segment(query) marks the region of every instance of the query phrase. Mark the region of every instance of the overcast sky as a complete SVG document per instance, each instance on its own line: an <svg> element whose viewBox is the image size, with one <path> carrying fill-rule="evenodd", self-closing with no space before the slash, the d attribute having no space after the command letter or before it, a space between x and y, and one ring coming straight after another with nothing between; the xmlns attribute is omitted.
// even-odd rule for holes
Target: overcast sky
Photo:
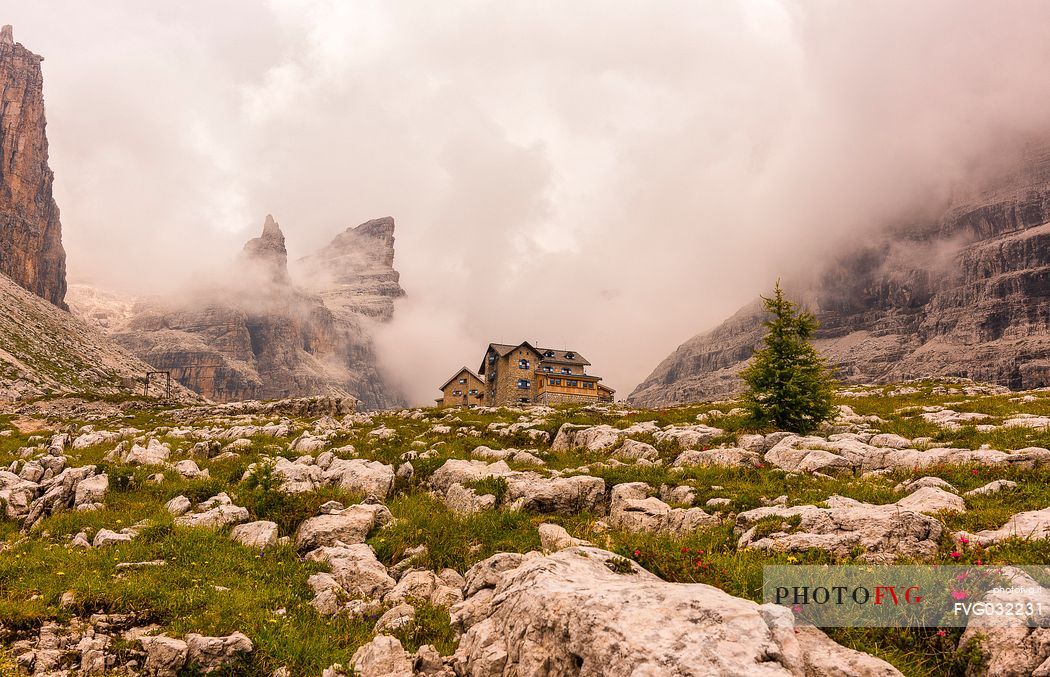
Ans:
<svg viewBox="0 0 1050 677"><path fill-rule="evenodd" d="M15 39L43 56L50 151L72 279L134 292L178 287L198 269L223 266L272 212L283 226L292 257L308 253L346 227L386 214L397 219L397 266L408 295L380 340L385 357L407 381L413 401L424 402L461 363L476 367L486 342L527 340L580 351L623 397L676 345L722 319L784 275L810 266L825 252L937 196L996 149L1042 132L1050 119L1050 3L1044 2L638 2L549 2L125 1L62 2L0 2L0 22L15 24Z"/></svg>

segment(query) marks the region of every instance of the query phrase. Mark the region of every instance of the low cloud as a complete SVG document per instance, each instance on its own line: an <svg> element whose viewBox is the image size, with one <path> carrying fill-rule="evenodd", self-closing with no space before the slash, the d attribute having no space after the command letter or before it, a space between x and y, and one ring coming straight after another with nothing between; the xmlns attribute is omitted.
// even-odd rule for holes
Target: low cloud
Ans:
<svg viewBox="0 0 1050 677"><path fill-rule="evenodd" d="M15 38L43 56L51 154L72 275L95 284L139 292L176 288L202 272L226 267L269 211L282 223L292 259L316 249L345 227L388 214L397 218L397 265L408 295L378 339L381 350L418 403L436 396L436 386L461 364L476 367L486 342L531 340L581 351L623 396L678 344L726 316L778 278L810 269L821 257L886 225L952 199L952 187L973 179L1030 139L1044 137L1050 116L1050 4L1036 2L812 3L774 2L576 3L542 7L528 2L133 2L112 0L92 3L50 1L7 7L2 20L15 24Z"/></svg>

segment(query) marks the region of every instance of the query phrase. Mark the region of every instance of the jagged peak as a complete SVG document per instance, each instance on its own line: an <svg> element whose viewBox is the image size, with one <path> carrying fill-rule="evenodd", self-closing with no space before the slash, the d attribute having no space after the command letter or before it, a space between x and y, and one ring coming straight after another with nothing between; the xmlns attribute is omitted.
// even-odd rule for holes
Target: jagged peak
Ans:
<svg viewBox="0 0 1050 677"><path fill-rule="evenodd" d="M14 45L13 32L13 26L9 24L0 28L0 44L9 45Z"/></svg>
<svg viewBox="0 0 1050 677"><path fill-rule="evenodd" d="M360 236L368 236L378 238L392 238L395 228L395 222L393 217L388 216L370 220L355 227L349 227L346 232L350 232L355 233Z"/></svg>
<svg viewBox="0 0 1050 677"><path fill-rule="evenodd" d="M245 244L242 255L247 260L268 269L274 282L287 283L289 279L287 264L287 251L285 237L278 223L271 214L267 214L261 236L251 239Z"/></svg>
<svg viewBox="0 0 1050 677"><path fill-rule="evenodd" d="M264 223L262 237L263 239L270 238L280 238L283 244L284 236L278 223L271 214L267 214Z"/></svg>

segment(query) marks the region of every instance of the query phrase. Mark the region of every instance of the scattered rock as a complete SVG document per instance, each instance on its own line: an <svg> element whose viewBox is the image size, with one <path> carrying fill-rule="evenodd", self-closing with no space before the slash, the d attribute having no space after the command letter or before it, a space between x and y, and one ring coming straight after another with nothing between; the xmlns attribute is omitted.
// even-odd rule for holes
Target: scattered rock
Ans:
<svg viewBox="0 0 1050 677"><path fill-rule="evenodd" d="M307 519L297 529L293 540L297 550L304 551L339 543L350 544L363 543L372 530L389 524L394 520L390 512L383 504L357 504L335 513L321 515Z"/></svg>
<svg viewBox="0 0 1050 677"><path fill-rule="evenodd" d="M271 521L255 521L234 526L230 533L230 538L236 542L248 547L260 550L276 545L278 536L278 525Z"/></svg>
<svg viewBox="0 0 1050 677"><path fill-rule="evenodd" d="M354 654L351 660L355 676L363 677L413 677L413 664L398 639L388 635L380 634L367 644L360 647Z"/></svg>
<svg viewBox="0 0 1050 677"><path fill-rule="evenodd" d="M1044 540L1050 537L1050 507L1039 510L1023 512L1012 516L1003 526L998 529L980 531L973 535L966 532L957 532L956 537L964 537L980 545L987 545L1014 538L1019 538L1025 540Z"/></svg>
<svg viewBox="0 0 1050 677"><path fill-rule="evenodd" d="M923 558L935 556L943 529L941 523L927 515L903 509L896 505L872 505L833 495L826 501L828 508L822 508L810 505L792 507L770 506L743 512L737 516L736 530L743 533L738 543L739 548L748 547L783 552L795 552L815 548L843 557L857 554L863 561L886 562L899 557ZM787 520L797 519L798 525L764 535L756 533L755 524L761 520L772 517Z"/></svg>

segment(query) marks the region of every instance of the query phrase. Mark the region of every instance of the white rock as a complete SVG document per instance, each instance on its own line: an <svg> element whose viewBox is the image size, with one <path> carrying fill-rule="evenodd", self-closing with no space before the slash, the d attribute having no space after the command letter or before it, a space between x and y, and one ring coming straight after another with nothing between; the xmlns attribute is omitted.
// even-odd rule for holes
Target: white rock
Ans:
<svg viewBox="0 0 1050 677"><path fill-rule="evenodd" d="M1039 510L1023 512L1012 516L1003 526L998 529L981 531L974 534L963 532L956 533L956 537L965 537L981 545L987 545L1014 538L1018 538L1026 540L1044 540L1050 537L1050 507Z"/></svg>
<svg viewBox="0 0 1050 677"><path fill-rule="evenodd" d="M230 531L230 538L236 542L251 548L261 550L276 545L278 534L278 525L271 521L257 521L237 525Z"/></svg>
<svg viewBox="0 0 1050 677"><path fill-rule="evenodd" d="M990 482L987 484L964 493L967 496L988 495L997 493L1005 489L1012 489L1017 487L1017 483L1009 480L1003 480L1001 479Z"/></svg>
<svg viewBox="0 0 1050 677"><path fill-rule="evenodd" d="M392 491L395 479L395 472L393 467L376 461L369 461L362 459L336 459L323 474L323 480L328 484L342 488L348 491L365 495L373 495L381 499L388 497Z"/></svg>
<svg viewBox="0 0 1050 677"><path fill-rule="evenodd" d="M355 675L359 677L413 677L412 662L397 638L382 634L377 636L370 642L360 647L354 654L351 660Z"/></svg>
<svg viewBox="0 0 1050 677"><path fill-rule="evenodd" d="M947 512L962 513L966 512L965 502L962 498L939 487L925 486L897 501L896 505L903 509L928 514L935 514L943 511Z"/></svg>
<svg viewBox="0 0 1050 677"><path fill-rule="evenodd" d="M175 497L168 501L165 505L166 510L171 514L177 517L183 515L189 511L192 505L190 501L186 496L181 495Z"/></svg>
<svg viewBox="0 0 1050 677"><path fill-rule="evenodd" d="M860 560L876 562L887 562L899 557L931 557L936 554L943 527L939 521L926 515L903 509L894 504L872 505L833 495L826 502L829 507L823 508L810 505L789 507L777 506L763 507L737 514L736 530L743 533L738 544L738 548L750 547L778 552L804 551L811 548L821 549L841 557L850 556L855 549L861 551ZM770 517L787 520L797 517L801 522L790 533L779 530L767 536L756 535L754 527L758 521Z"/></svg>
<svg viewBox="0 0 1050 677"><path fill-rule="evenodd" d="M393 631L409 625L415 620L415 609L411 604L403 603L395 606L385 612L377 621L373 630L378 633Z"/></svg>
<svg viewBox="0 0 1050 677"><path fill-rule="evenodd" d="M115 532L108 529L100 529L96 534L92 542L92 547L96 548L121 543L130 542L133 538L131 534L119 532Z"/></svg>
<svg viewBox="0 0 1050 677"><path fill-rule="evenodd" d="M546 552L554 552L563 549L583 545L590 545L587 541L572 537L563 527L555 524L545 523L539 525L538 530L542 549Z"/></svg>
<svg viewBox="0 0 1050 677"><path fill-rule="evenodd" d="M249 519L249 514L247 509L227 503L220 503L201 512L188 513L178 517L174 521L176 525L190 527L206 528L216 530L229 525L245 522ZM198 511L209 503L198 505Z"/></svg>
<svg viewBox="0 0 1050 677"><path fill-rule="evenodd" d="M385 568L376 558L373 550L366 543L349 545L325 546L309 552L306 556L307 560L327 563L331 569L331 576L339 583L340 587L352 596L370 598L380 598L395 587L396 583L388 574Z"/></svg>
<svg viewBox="0 0 1050 677"><path fill-rule="evenodd" d="M250 639L240 632L235 632L228 636L222 637L208 637L193 633L186 635L186 643L188 650L187 661L190 665L195 664L205 673L214 672L231 663L241 655L251 653L254 647Z"/></svg>
<svg viewBox="0 0 1050 677"><path fill-rule="evenodd" d="M103 501L107 493L109 485L108 475L104 473L85 478L77 483L75 492L74 505L78 506L86 504L99 503Z"/></svg>
<svg viewBox="0 0 1050 677"><path fill-rule="evenodd" d="M208 475L207 471L202 471L194 461L189 459L177 461L174 467L175 471L181 476L187 479L194 479L202 476L207 477Z"/></svg>
<svg viewBox="0 0 1050 677"><path fill-rule="evenodd" d="M146 447L135 444L123 459L125 463L133 465L141 465L145 466L154 465L163 465L168 459L171 452L169 447L155 439L151 438Z"/></svg>
<svg viewBox="0 0 1050 677"><path fill-rule="evenodd" d="M155 677L176 677L181 669L185 666L188 652L188 645L184 641L162 635L142 637L139 640L147 656L144 667L147 673Z"/></svg>
<svg viewBox="0 0 1050 677"><path fill-rule="evenodd" d="M885 676L900 674L885 662L838 645L816 630L801 643L793 628L767 621L761 606L706 585L668 583L628 561L596 548L571 548L546 557L534 559L501 574L493 594L483 593L464 602L463 626L467 628L454 657L457 675L603 675L609 677L652 675L820 675L810 665L814 659L839 666L839 674ZM626 566L632 573L619 573L612 568Z"/></svg>
<svg viewBox="0 0 1050 677"><path fill-rule="evenodd" d="M324 546L330 546L339 543L352 544L363 543L372 530L391 523L394 519L388 509L383 504L361 504L351 506L337 513L321 515L307 519L298 527L293 539L296 549L304 551Z"/></svg>
<svg viewBox="0 0 1050 677"><path fill-rule="evenodd" d="M664 532L683 536L702 528L713 526L719 524L719 519L698 508L673 508L657 498L646 496L650 489L649 485L640 482L617 484L612 491L610 505L609 524L615 528L633 532L650 533Z"/></svg>

